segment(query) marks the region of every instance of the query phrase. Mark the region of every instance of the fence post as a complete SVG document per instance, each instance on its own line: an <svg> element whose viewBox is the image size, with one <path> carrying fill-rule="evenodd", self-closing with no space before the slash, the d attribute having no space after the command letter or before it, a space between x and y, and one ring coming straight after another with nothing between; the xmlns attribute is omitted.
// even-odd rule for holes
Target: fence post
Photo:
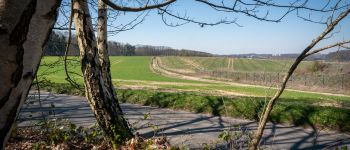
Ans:
<svg viewBox="0 0 350 150"><path fill-rule="evenodd" d="M263 84L264 86L266 82L265 79L266 79L265 72L263 74Z"/></svg>
<svg viewBox="0 0 350 150"><path fill-rule="evenodd" d="M305 73L304 80L304 86L306 86L307 82L307 75Z"/></svg>
<svg viewBox="0 0 350 150"><path fill-rule="evenodd" d="M253 73L253 82L255 82L255 73Z"/></svg>
<svg viewBox="0 0 350 150"><path fill-rule="evenodd" d="M322 85L324 86L325 85L324 74L322 74Z"/></svg>
<svg viewBox="0 0 350 150"><path fill-rule="evenodd" d="M342 74L341 83L341 89L344 89L344 80L345 74Z"/></svg>

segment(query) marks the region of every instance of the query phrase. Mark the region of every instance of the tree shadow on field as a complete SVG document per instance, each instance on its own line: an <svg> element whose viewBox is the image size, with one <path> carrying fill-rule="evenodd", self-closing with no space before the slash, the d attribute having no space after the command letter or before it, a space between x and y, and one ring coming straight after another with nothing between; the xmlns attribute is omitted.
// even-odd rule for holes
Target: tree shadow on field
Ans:
<svg viewBox="0 0 350 150"><path fill-rule="evenodd" d="M308 148L317 149L324 147L322 146L317 144L317 134L318 134L316 126L310 121L308 117L310 112L312 113L312 110L307 111L306 109L302 109L298 111L295 111L296 107L300 108L302 106L295 106L292 105L284 107L284 110L281 110L275 114L272 111L272 117L270 119L273 125L271 129L271 134L264 138L263 137L262 143L267 143L267 141L274 137L276 133L276 125L277 123L290 120L290 122L288 123L298 126L302 125L303 126L311 127L312 131L305 136L303 137L292 145L291 149L301 149L301 145L311 140L312 145ZM284 135L293 134L290 132L285 132L287 133L279 134L279 136ZM284 117L288 116L288 120L284 120L282 119L286 119L282 117ZM272 145L275 143L268 143Z"/></svg>
<svg viewBox="0 0 350 150"><path fill-rule="evenodd" d="M214 116L210 116L199 118L193 118L190 120L185 120L178 122L174 122L162 123L159 129L165 135L171 136L180 135L185 135L198 133L217 134L223 131L229 125L220 117L223 115L234 117L257 120L265 105L266 101L255 97L249 98L237 97L229 98L213 96L196 95L192 93L173 93L155 92L150 96L146 97L143 104L163 108L169 108L187 110L197 113L207 113ZM338 110L334 111L334 108L328 107L314 106L315 100L303 99L304 100L286 99L281 98L276 104L271 114L270 119L273 125L271 127L267 127L270 133L270 134L263 138L262 144L263 143L270 145L274 144L273 140L275 136L290 136L287 134L295 134L292 132L279 133L284 129L280 126L276 126L277 123L286 123L298 126L310 127L313 131L309 132L302 132L303 135L294 138L290 138L291 140L277 140L278 144L290 144L292 149L299 149L305 147L305 143L309 143L308 148L316 148L324 147L324 143L317 143L319 137L317 129L322 126L318 125L324 121L325 117L321 115L332 116L332 112L339 112L334 121L337 124L329 125L345 129L350 125L349 121L350 119L349 110ZM204 127L200 127L192 126L192 124L202 124L202 122L209 122L210 124ZM154 132L150 131L143 134L145 137L153 136ZM172 131L174 127L178 131ZM322 118L317 121L318 116ZM292 140L294 143L288 143ZM320 142L324 142L322 138ZM331 122L333 120L327 120Z"/></svg>

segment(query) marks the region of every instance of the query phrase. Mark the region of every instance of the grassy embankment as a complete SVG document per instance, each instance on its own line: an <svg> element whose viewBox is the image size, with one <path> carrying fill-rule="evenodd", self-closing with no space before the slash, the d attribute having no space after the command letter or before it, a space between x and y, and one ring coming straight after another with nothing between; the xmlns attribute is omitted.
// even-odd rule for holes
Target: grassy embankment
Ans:
<svg viewBox="0 0 350 150"><path fill-rule="evenodd" d="M224 84L202 82L196 81L179 79L162 76L151 71L149 67L150 57L111 57L111 67L112 77L115 82L116 86L137 86L154 87L158 90L118 90L118 96L121 101L168 108L189 110L195 112L202 112L217 115L229 116L250 119L257 119L262 108L267 100L263 97L267 97L272 95L274 90L266 88L247 86L236 86ZM278 123L287 123L301 125L314 126L335 129L343 131L350 131L350 110L348 109L350 105L350 97L319 94L304 92L290 91L286 91L278 102L271 115L271 121ZM54 91L59 93L82 94L81 91L72 88L64 79L65 77L62 64L59 65L49 70L54 70L55 74L51 74L44 76L53 83L42 85L44 89ZM234 97L220 96L210 96L207 91L214 91L219 90L250 95L254 95L253 97L247 96L238 96ZM58 59L56 57L45 57L42 63L52 62ZM39 73L40 74L50 67L41 66ZM159 92L163 89L173 89L173 92ZM79 84L82 83L81 77L75 76ZM70 69L79 72L79 66ZM177 90L190 90L185 92L174 92Z"/></svg>

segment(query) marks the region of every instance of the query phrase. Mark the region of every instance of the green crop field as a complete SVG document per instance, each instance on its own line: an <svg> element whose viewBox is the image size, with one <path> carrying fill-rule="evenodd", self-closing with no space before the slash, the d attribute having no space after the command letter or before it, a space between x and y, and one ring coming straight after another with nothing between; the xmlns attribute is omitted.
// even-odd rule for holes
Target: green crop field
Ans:
<svg viewBox="0 0 350 150"><path fill-rule="evenodd" d="M153 72L150 68L151 57L136 56L130 57L123 56L117 57L114 56L110 57L111 69L112 78L116 80L132 80L147 81L170 82L177 82L202 83L197 81L174 78L163 76ZM61 83L66 82L65 80L66 76L64 70L64 65L62 57L47 56L42 59L40 68L39 69L38 75L46 78L52 81L57 83ZM68 70L77 74L81 74L81 69L79 65L79 57L69 57L68 66ZM82 83L82 78L74 74L70 74L73 78Z"/></svg>
<svg viewBox="0 0 350 150"><path fill-rule="evenodd" d="M275 90L274 88L255 86L249 86L235 85L220 83L214 83L182 79L171 77L161 75L152 71L150 65L151 61L151 57L145 56L132 57L122 56L110 56L112 78L116 86L141 86L163 89L185 90L194 91L205 93L209 91L215 92L217 90L227 92L233 92L234 94L261 97L271 96ZM63 62L62 58L58 57L44 57L41 63L38 74L40 78L45 78L56 83L66 83ZM282 96L283 98L300 99L331 100L350 101L350 97L346 96L339 96L319 94L299 91L287 90ZM76 61L69 61L69 71L81 74L78 57L69 57L69 59L73 59ZM72 74L71 75L77 82L82 83L82 77ZM203 58L196 58L199 60L203 60ZM213 58L213 60L222 58ZM51 64L56 62L56 65ZM171 60L174 57L170 57Z"/></svg>
<svg viewBox="0 0 350 150"><path fill-rule="evenodd" d="M111 67L112 78L114 79L125 80L134 80L149 81L170 82L183 82L200 83L197 81L180 79L163 76L155 73L150 69L151 57L137 56L122 56L118 57L110 57Z"/></svg>
<svg viewBox="0 0 350 150"><path fill-rule="evenodd" d="M191 70L198 68L202 68L202 69L211 71L214 70L223 70L241 72L286 72L288 68L292 64L293 60L283 60L261 59L238 58L216 57L188 57L170 56L165 57L160 57L163 64L170 69L174 69ZM325 62L324 62L327 66L324 71L328 73L345 72L350 72L350 63ZM303 61L299 66L297 71L308 71L315 61Z"/></svg>
<svg viewBox="0 0 350 150"><path fill-rule="evenodd" d="M182 70L191 69L195 69L192 65L196 65L206 70L232 70L242 72L285 72L287 68L292 64L292 60L277 60L259 59L237 58L213 57L183 57L172 56L168 57L161 57L162 63L171 69L184 69ZM312 62L310 61L305 61L298 67L301 69L305 69L311 66Z"/></svg>

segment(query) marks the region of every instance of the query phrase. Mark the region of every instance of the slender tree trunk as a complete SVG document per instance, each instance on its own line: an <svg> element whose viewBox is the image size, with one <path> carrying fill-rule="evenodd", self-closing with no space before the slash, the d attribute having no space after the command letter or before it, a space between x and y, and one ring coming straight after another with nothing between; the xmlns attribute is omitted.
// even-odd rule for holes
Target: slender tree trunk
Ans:
<svg viewBox="0 0 350 150"><path fill-rule="evenodd" d="M261 119L260 120L258 128L254 135L253 139L249 148L249 150L256 150L259 146L260 141L262 137L268 118L272 110L275 103L284 91L286 87L288 81L298 66L306 57L315 53L320 52L317 50L311 51L315 45L325 38L325 36L331 32L332 32L336 25L350 13L350 8L348 8L348 9L342 12L335 20L331 22L323 32L306 47L295 60L285 76L281 85L279 89L275 94L269 101L263 113L263 115ZM328 49L326 46L325 49L321 49L323 50Z"/></svg>
<svg viewBox="0 0 350 150"><path fill-rule="evenodd" d="M57 17L57 11L61 1L57 0L0 0L0 43L2 44L0 48L0 86L1 84L0 93L0 149L4 149L6 143L14 123L21 107L26 98L32 82L35 76L42 54L42 49L48 38Z"/></svg>
<svg viewBox="0 0 350 150"><path fill-rule="evenodd" d="M97 45L99 56L99 61L101 68L102 76L106 87L113 96L113 97L117 98L115 94L116 93L113 84L111 76L110 67L110 63L108 50L107 41L107 6L102 0L98 0L98 13L97 32ZM120 111L122 111L120 107L119 103L117 103L118 109L120 109Z"/></svg>
<svg viewBox="0 0 350 150"><path fill-rule="evenodd" d="M99 0L98 3L98 13L97 32L97 45L99 56L99 62L102 70L102 74L105 84L105 85L108 89L112 89L112 91L110 92L114 93L112 81L111 79L110 66L109 56L107 46L107 5L101 0Z"/></svg>
<svg viewBox="0 0 350 150"><path fill-rule="evenodd" d="M92 26L91 17L89 13L88 5L86 0L73 0L74 21L76 30L76 34L80 51L80 55L82 70L84 77L85 92L86 96L95 115L97 121L100 127L102 128L106 135L111 141L113 145L119 144L132 137L132 134L127 122L124 117L122 111L119 106L118 102L111 91L106 87L99 62L99 58L97 46Z"/></svg>

